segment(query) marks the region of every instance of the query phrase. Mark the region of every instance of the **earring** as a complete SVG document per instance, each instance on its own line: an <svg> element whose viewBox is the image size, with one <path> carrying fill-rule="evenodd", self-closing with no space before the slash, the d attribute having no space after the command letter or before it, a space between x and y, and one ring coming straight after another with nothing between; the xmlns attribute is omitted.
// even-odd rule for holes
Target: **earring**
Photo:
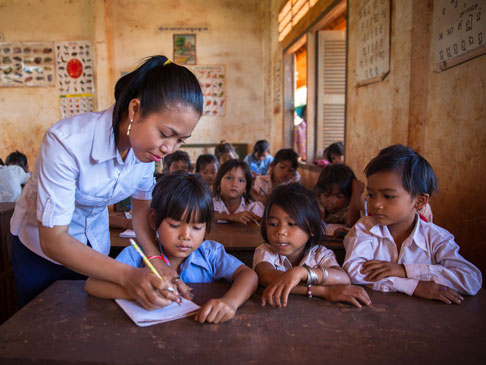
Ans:
<svg viewBox="0 0 486 365"><path fill-rule="evenodd" d="M127 131L127 136L131 135L130 134L131 127L133 122L133 119L130 119L130 121Z"/></svg>

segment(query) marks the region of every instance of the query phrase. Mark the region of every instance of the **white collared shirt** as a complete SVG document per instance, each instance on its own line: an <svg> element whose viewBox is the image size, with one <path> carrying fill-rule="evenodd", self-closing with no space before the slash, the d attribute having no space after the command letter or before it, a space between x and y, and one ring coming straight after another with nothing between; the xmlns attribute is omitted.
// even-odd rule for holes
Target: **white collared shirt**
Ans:
<svg viewBox="0 0 486 365"><path fill-rule="evenodd" d="M242 196L240 204L233 214L242 213L240 212L248 211L253 213L259 217L263 217L264 208L263 204L260 202L251 201L247 204ZM214 211L219 213L230 214L223 200L219 198L213 198ZM218 220L217 224L218 223L228 223L224 220Z"/></svg>
<svg viewBox="0 0 486 365"><path fill-rule="evenodd" d="M345 237L344 244L346 251L346 255L343 267L348 273L353 284L366 284L376 290L387 292L392 291L399 291L412 296L419 281L431 281L449 287L462 294L476 295L482 285L482 278L480 270L462 257L459 253L459 247L454 240L454 236L442 228L432 223L426 223L417 217L414 229L410 235L402 244L400 253L397 252L397 247L387 226L377 224L373 217L364 217L359 220ZM360 271L363 263L370 260L379 260L403 264L408 278L388 277L374 283L364 280L364 275Z"/></svg>
<svg viewBox="0 0 486 365"><path fill-rule="evenodd" d="M276 270L285 272L293 268L292 264L286 256L281 255L271 247L271 245L264 243L256 248L253 259L253 270L260 262L269 262ZM335 266L339 267L334 252L321 245L316 245L311 248L301 261L298 266L302 266L305 264L313 268L315 268L319 266L327 268Z"/></svg>
<svg viewBox="0 0 486 365"><path fill-rule="evenodd" d="M22 189L22 185L26 183L29 178L31 174L26 172L25 172L23 168L17 165L9 165L7 166L0 166L0 202L15 202L19 197L21 193Z"/></svg>
<svg viewBox="0 0 486 365"><path fill-rule="evenodd" d="M19 236L22 243L37 254L53 262L42 251L40 247L37 222L47 227L69 225L68 231L70 235L85 244L89 241L91 246L97 251L105 254L109 253L110 243L108 213L107 206L114 204L130 196L142 200L150 200L154 183L154 163L141 163L130 148L124 162L115 145L112 127L112 108L101 112L84 114L61 120L51 127L44 136L32 177L27 183L16 205L11 222L11 233Z"/></svg>

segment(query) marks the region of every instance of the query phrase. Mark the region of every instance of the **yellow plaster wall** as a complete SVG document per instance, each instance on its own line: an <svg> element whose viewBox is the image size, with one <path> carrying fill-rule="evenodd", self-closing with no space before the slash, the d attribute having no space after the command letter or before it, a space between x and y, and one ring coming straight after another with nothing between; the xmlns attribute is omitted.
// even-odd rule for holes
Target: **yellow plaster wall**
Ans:
<svg viewBox="0 0 486 365"><path fill-rule="evenodd" d="M28 42L39 41L91 40L93 35L93 1L79 0L62 1L56 0L29 1L15 0L1 0L0 5L0 31L3 35L3 42L24 41ZM57 87L7 87L0 89L0 157L5 159L8 154L16 149L26 154L32 170L42 137L46 130L61 117L59 98Z"/></svg>
<svg viewBox="0 0 486 365"><path fill-rule="evenodd" d="M104 109L113 102L113 88L122 71L130 71L145 57L156 54L164 54L172 58L173 35L175 31L159 31L159 27L194 26L208 27L210 31L196 32L197 64L222 64L226 66L226 114L222 117L203 116L189 143L218 142L223 139L236 143L247 143L251 145L258 139L269 137L271 120L264 119L264 86L262 2L257 0L149 0L141 1L119 0L40 0L2 0L0 4L0 29L5 41L46 41L91 40L95 51L93 58L95 69L95 98L98 109ZM17 149L25 153L33 166L42 137L47 128L61 118L57 88L21 88L0 88L0 157L5 158L10 151Z"/></svg>
<svg viewBox="0 0 486 365"><path fill-rule="evenodd" d="M486 56L479 57L440 73L433 72L432 28L433 0L392 0L390 73L384 81L363 87L356 88L355 68L356 46L358 34L356 30L358 1L353 0L348 3L349 21L347 115L346 128L346 161L353 169L359 178L364 178L362 171L366 164L381 148L397 143L409 145L418 150L431 164L438 178L439 192L431 201L434 217L434 222L454 234L464 256L486 272L486 186L483 182L486 177L486 106Z"/></svg>

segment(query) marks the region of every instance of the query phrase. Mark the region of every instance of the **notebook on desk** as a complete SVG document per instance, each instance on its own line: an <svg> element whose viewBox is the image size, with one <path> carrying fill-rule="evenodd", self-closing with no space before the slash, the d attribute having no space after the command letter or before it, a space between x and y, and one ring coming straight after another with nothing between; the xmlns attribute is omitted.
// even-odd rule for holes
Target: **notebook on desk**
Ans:
<svg viewBox="0 0 486 365"><path fill-rule="evenodd" d="M165 307L149 311L143 308L134 301L122 299L114 299L123 310L133 321L138 326L143 327L191 316L200 308L200 306L191 301L181 298L182 300L181 304L173 303Z"/></svg>
<svg viewBox="0 0 486 365"><path fill-rule="evenodd" d="M120 237L125 238L136 238L136 235L134 230L130 229L126 229L126 230L120 233Z"/></svg>

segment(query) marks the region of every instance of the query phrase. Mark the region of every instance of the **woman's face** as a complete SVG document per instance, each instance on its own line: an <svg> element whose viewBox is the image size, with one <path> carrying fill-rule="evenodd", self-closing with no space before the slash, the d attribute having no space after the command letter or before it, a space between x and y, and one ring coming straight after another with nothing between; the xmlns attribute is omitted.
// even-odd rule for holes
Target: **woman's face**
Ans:
<svg viewBox="0 0 486 365"><path fill-rule="evenodd" d="M132 124L129 137L129 143L134 152L136 157L142 162L160 161L163 157L176 151L185 140L189 138L199 119L199 114L190 107L174 106L160 112L152 113L144 118L141 116L138 99L134 99L130 102L129 113L129 117L133 118ZM136 106L132 109L132 103Z"/></svg>

